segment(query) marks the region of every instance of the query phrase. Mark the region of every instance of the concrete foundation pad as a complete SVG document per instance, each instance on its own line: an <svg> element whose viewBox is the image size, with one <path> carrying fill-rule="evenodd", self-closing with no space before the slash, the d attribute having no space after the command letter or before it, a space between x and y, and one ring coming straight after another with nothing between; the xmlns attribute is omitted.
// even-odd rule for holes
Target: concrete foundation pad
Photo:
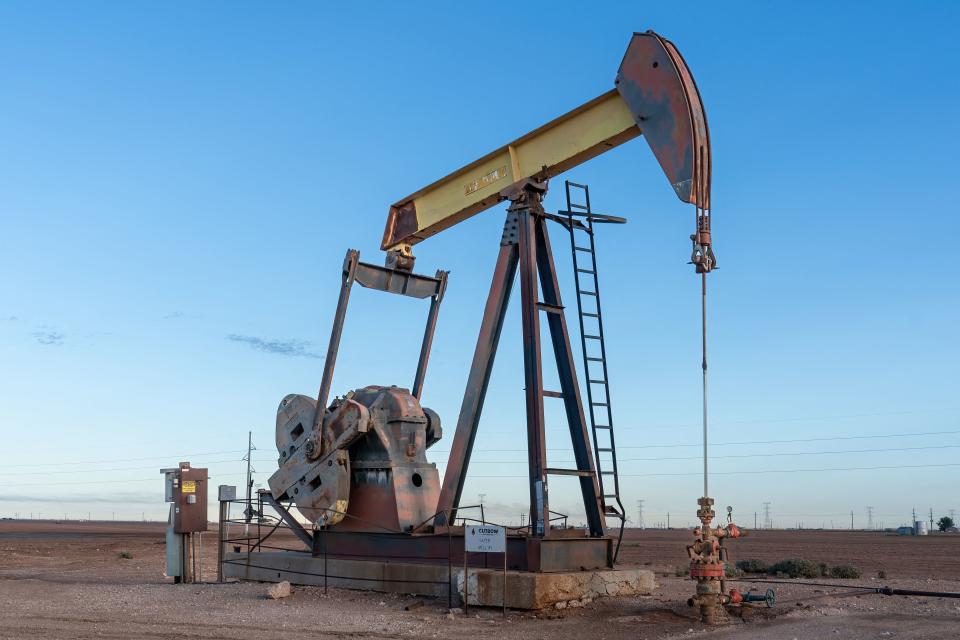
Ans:
<svg viewBox="0 0 960 640"><path fill-rule="evenodd" d="M227 553L223 569L225 577L268 582L288 581L294 584L322 586L445 597L451 596L455 605L462 605L464 571L462 566L407 563L315 557L307 552L277 552ZM507 607L514 609L542 609L548 607L582 606L595 598L618 595L639 595L652 593L656 587L653 571L641 569L600 569L575 572L545 573L511 571L507 572ZM503 571L470 568L468 572L469 605L500 607L503 602Z"/></svg>

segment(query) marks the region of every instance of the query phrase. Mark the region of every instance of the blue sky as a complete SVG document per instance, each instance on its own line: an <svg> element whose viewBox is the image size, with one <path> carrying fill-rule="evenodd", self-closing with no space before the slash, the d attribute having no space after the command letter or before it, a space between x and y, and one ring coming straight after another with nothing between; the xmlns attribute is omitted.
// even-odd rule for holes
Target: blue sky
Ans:
<svg viewBox="0 0 960 640"><path fill-rule="evenodd" d="M676 42L696 76L709 116L714 156L714 238L720 269L709 277L714 497L748 522L767 500L777 524L865 521L866 505L888 526L908 520L910 509L960 510L953 488L960 445L955 369L960 298L955 272L958 51L952 31L960 12L954 3L933 3L694 5L553 3L549 11L505 2L451 9L449 3L326 8L317 3L33 3L0 6L0 274L0 513L139 518L164 514L160 468L184 459L209 467L216 483L242 484L241 450L253 430L259 482L274 469L273 426L276 405L287 392L316 393L346 248L374 263L389 203L608 89L632 32L653 28ZM687 263L693 211L675 199L646 145L638 139L570 172L569 178L590 184L596 209L629 217L629 224L598 236L614 410L627 504L645 499L645 522L693 520L699 488L698 280ZM448 433L430 458L444 466L504 218L499 206L417 246L418 272L451 269L423 402L440 413ZM523 511L524 442L519 318L514 305L503 336L466 495L482 493L504 520ZM426 305L360 290L352 300L333 392L370 384L411 384ZM569 459L559 412L550 407L550 444L555 461ZM576 498L559 482L552 491L554 508L577 513ZM560 178L548 198L548 209L562 206ZM279 343L284 354L256 348L258 341ZM568 258L557 259L569 285ZM906 467L845 471L849 467Z"/></svg>

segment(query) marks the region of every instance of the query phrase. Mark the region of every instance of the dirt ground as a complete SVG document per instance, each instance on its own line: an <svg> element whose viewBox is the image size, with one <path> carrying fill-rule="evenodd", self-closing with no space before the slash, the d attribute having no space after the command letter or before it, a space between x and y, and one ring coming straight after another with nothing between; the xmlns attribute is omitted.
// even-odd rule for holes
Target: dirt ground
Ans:
<svg viewBox="0 0 960 640"><path fill-rule="evenodd" d="M448 613L446 600L332 589L325 595L322 588L297 588L291 598L275 601L263 598L266 585L250 583L175 585L163 575L163 525L152 523L0 522L0 638L252 638L277 637L438 638L496 636L500 640L543 638L554 640L593 639L661 639L705 636L751 640L781 639L960 638L960 600L928 597L891 597L865 593L855 588L883 586L936 591L960 591L960 536L899 537L866 532L762 531L734 543L734 558L755 558L768 561L797 557L830 564L852 563L864 572L860 580L815 580L835 586L772 585L749 581L736 583L741 590L775 588L779 603L774 609L750 608L723 628L704 628L684 602L693 589L691 580L673 576L677 567L684 564L688 531L629 531L621 558L625 564L656 570L660 587L652 596L600 599L585 608L512 613L504 620L498 610L471 610L469 615ZM215 535L212 531L204 548L204 579L215 580ZM425 604L408 612L404 608L415 601ZM888 578L876 578L882 568Z"/></svg>

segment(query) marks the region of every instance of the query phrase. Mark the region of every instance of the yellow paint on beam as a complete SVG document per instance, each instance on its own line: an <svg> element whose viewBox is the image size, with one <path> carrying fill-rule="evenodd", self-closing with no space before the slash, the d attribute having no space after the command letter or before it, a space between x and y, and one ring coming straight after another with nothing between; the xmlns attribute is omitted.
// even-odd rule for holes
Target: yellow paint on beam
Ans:
<svg viewBox="0 0 960 640"><path fill-rule="evenodd" d="M416 228L412 233L407 225L407 235L390 234L390 229L396 228L395 220L389 220L382 248L389 249L418 242L492 206L503 198L498 194L512 184L529 178L546 179L557 175L609 149L641 134L624 100L615 89L598 97L397 202L392 210L399 210L413 200L416 213Z"/></svg>

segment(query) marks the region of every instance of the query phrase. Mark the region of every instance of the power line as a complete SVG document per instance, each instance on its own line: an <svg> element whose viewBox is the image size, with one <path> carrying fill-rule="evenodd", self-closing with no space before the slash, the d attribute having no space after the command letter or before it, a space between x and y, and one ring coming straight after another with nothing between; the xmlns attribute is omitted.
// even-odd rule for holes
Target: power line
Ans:
<svg viewBox="0 0 960 640"><path fill-rule="evenodd" d="M184 454L176 454L135 458L124 458L125 461L162 460L177 459L182 459L207 455L229 455L243 452L245 450L232 450L230 451L221 451L200 453ZM47 463L13 464L4 464L4 468L42 467L49 466L79 465L90 464L100 464L113 463L117 462L117 457L111 459L87 461L79 461L73 460L61 462Z"/></svg>
<svg viewBox="0 0 960 640"><path fill-rule="evenodd" d="M920 447L902 447L863 449L831 450L804 452L797 452L793 451L780 453L774 452L766 452L747 454L736 454L712 456L713 459L736 459L762 457L773 457L809 455L833 455L857 453L869 453L951 449L960 448L960 445L932 445ZM648 462L694 460L700 460L702 456L684 456L680 457L619 458L619 463L630 462ZM527 464L527 460L472 460L470 464ZM571 460L557 460L553 462L576 463ZM437 464L444 464L441 460Z"/></svg>
<svg viewBox="0 0 960 640"><path fill-rule="evenodd" d="M904 447L813 451L809 452L769 452L750 454L734 454L713 456L714 459L738 459L762 457L788 457L807 455L835 455L861 453L871 453L953 449L960 448L960 445L932 445L920 447ZM91 469L81 469L56 471L18 472L4 473L0 471L0 476L23 476L40 475L47 476L51 475L68 474L72 475L104 472L127 471L154 470L152 466L134 466L132 467L118 467ZM645 462L699 460L700 456L673 457L623 458L618 462ZM474 460L470 464L527 464L527 460ZM236 459L205 461L201 460L195 461L201 464L210 465L235 463ZM254 459L253 462L275 462L271 457L262 459ZM575 463L571 460L556 460L555 463ZM445 465L446 461L438 460L437 465ZM241 462L247 461L245 455Z"/></svg>
<svg viewBox="0 0 960 640"><path fill-rule="evenodd" d="M953 430L922 432L823 437L817 438L774 440L762 440L714 443L710 446L740 446L752 444L788 444L806 442L819 442L845 440L912 437L960 434L960 429ZM124 457L124 461L134 462L138 461L155 460L185 459L209 455L231 455L246 452L246 449L195 453L181 453L132 458ZM117 462L117 457L109 459L93 460L73 460L58 462L11 464L4 464L4 468L30 468L72 465L106 464ZM691 447L700 447L700 444L682 443L657 445L618 445L618 449L649 449ZM496 448L492 449L474 449L474 452L525 452L527 449L513 449ZM449 450L433 450L433 453L449 454ZM568 451L569 449L551 448L550 451ZM796 418L785 418L780 421L801 420ZM868 415L889 415L887 414L864 414Z"/></svg>
<svg viewBox="0 0 960 640"><path fill-rule="evenodd" d="M818 442L848 440L931 436L936 435L950 435L960 433L960 429L954 430L923 432L860 435L844 436L838 436L798 439L735 441L715 443L711 446L717 447L722 446L739 446L757 444L788 444L808 442ZM618 445L618 449L657 449L662 448L701 447L700 443L673 443L675 444L652 445ZM512 448L497 448L495 449L474 449L474 452L505 452L526 451L526 449ZM449 453L449 450L438 450L434 453ZM549 448L548 450L555 451L568 449Z"/></svg>
<svg viewBox="0 0 960 640"><path fill-rule="evenodd" d="M940 464L897 465L862 467L844 467L793 469L745 470L721 472L710 472L714 475L763 474L816 472L837 471L882 470L888 470L922 468L960 467L960 463L945 463ZM703 472L688 472L684 473L662 473L640 474L619 474L620 477L651 477L700 476ZM477 475L472 478L523 478L528 476L516 475Z"/></svg>

